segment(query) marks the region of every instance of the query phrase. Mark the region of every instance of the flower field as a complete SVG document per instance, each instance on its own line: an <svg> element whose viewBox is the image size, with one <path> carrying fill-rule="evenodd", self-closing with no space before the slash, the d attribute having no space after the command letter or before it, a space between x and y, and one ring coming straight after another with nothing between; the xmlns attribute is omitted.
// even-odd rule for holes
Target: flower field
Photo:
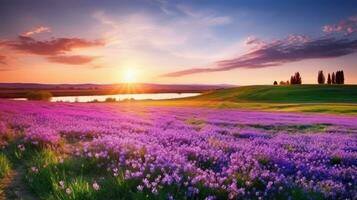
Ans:
<svg viewBox="0 0 357 200"><path fill-rule="evenodd" d="M268 112L180 107L168 107L121 104L85 104L2 101L0 103L0 144L3 156L7 157L13 165L24 166L26 173L24 182L39 199L234 199L357 199L357 117L326 115Z"/></svg>

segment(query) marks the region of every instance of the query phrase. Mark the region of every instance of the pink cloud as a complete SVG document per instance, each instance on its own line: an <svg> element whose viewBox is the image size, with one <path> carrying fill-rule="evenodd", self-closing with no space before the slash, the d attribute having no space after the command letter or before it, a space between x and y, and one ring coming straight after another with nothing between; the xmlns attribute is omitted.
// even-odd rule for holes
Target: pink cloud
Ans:
<svg viewBox="0 0 357 200"><path fill-rule="evenodd" d="M49 61L59 63L73 65L80 65L87 64L91 62L97 58L98 57L90 56L82 56L76 55L74 56L52 56L47 58Z"/></svg>
<svg viewBox="0 0 357 200"><path fill-rule="evenodd" d="M56 55L61 54L72 51L73 49L86 48L95 47L104 45L103 41L96 40L92 41L78 38L56 38L49 40L37 40L31 37L21 36L17 36L19 37L15 40L5 42L7 46L12 48L16 50L32 54L43 55Z"/></svg>
<svg viewBox="0 0 357 200"><path fill-rule="evenodd" d="M261 68L281 65L286 63L304 60L306 59L333 58L351 54L357 52L357 40L330 38L324 38L310 39L304 36L296 35L292 35L284 39L267 42L259 42L260 46L254 49L250 52L232 59L222 60L215 62L212 67L194 68L165 74L162 76L171 77L177 77L192 74L208 72L226 71L238 68ZM248 40L248 43L255 44L258 39Z"/></svg>
<svg viewBox="0 0 357 200"><path fill-rule="evenodd" d="M330 33L339 32L347 34L348 35L357 32L357 15L355 16L353 16L345 20L340 21L338 24L332 24L323 26L322 30L324 31L322 32Z"/></svg>
<svg viewBox="0 0 357 200"><path fill-rule="evenodd" d="M34 29L30 31L23 33L22 36L28 36L26 37L31 36L32 36L32 35L44 32L51 32L51 29L48 27L42 26L38 26L40 27L37 27Z"/></svg>

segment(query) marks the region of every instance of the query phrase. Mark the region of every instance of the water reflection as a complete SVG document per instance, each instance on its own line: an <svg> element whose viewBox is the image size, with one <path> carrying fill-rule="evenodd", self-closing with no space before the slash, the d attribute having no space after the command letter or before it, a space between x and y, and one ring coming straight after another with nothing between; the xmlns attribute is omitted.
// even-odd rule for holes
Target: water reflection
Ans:
<svg viewBox="0 0 357 200"><path fill-rule="evenodd" d="M101 102L111 100L119 101L128 100L154 100L173 99L196 96L200 94L201 93L146 93L144 94L125 94L105 95L83 96L69 96L53 97L51 98L51 102L90 102L97 101ZM25 100L27 99L21 98L15 98L15 100Z"/></svg>

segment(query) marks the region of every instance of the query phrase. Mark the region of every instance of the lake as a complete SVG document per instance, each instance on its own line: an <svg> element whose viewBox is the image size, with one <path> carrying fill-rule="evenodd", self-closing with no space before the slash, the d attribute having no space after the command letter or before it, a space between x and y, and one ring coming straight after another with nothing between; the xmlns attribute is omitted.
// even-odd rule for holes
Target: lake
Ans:
<svg viewBox="0 0 357 200"><path fill-rule="evenodd" d="M104 95L82 96L67 96L53 97L51 98L51 102L89 102L97 100L98 101L102 102L106 100L108 98L115 98L117 102L118 101L129 100L158 100L173 99L189 97L200 95L200 93L145 93L141 94L124 94ZM28 100L25 98L14 98L14 100Z"/></svg>

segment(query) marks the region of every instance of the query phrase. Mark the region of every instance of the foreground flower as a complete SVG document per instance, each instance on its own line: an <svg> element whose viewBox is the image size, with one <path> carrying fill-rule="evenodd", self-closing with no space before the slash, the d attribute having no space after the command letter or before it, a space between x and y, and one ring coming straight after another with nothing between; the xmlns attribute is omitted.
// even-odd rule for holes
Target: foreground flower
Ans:
<svg viewBox="0 0 357 200"><path fill-rule="evenodd" d="M32 168L31 166L31 172L36 173L38 173L39 169L38 171L38 168L33 166Z"/></svg>
<svg viewBox="0 0 357 200"><path fill-rule="evenodd" d="M64 181L62 179L60 182L59 180L59 185L61 189L64 189L65 185L64 187Z"/></svg>
<svg viewBox="0 0 357 200"><path fill-rule="evenodd" d="M220 199L222 194L227 199L275 199L277 195L286 194L283 198L288 199L293 189L304 192L311 191L326 199L354 199L357 192L357 162L356 145L357 117L327 116L290 113L275 113L217 109L161 107L131 107L130 112L124 108L105 105L91 105L53 104L47 106L34 102L10 102L0 100L0 119L16 127L24 127L27 141L31 144L38 142L39 147L58 144L68 141L82 143L73 149L72 155L94 161L97 168L106 169L107 173L135 183L134 188L145 195L155 195L167 192L164 197L203 199ZM95 181L91 186L95 191L105 189ZM180 187L180 192L165 189L172 187ZM64 182L59 181L59 188L66 188ZM25 150L25 145L18 145L19 151ZM64 192L71 194L71 189L67 188ZM28 169L34 173L37 169Z"/></svg>
<svg viewBox="0 0 357 200"><path fill-rule="evenodd" d="M71 194L72 192L73 191L69 188L67 188L66 191L67 194Z"/></svg>
<svg viewBox="0 0 357 200"><path fill-rule="evenodd" d="M96 182L94 182L93 185L92 185L94 190L97 191L101 188L100 187L98 183Z"/></svg>
<svg viewBox="0 0 357 200"><path fill-rule="evenodd" d="M17 146L20 151L25 151L25 146L22 144L20 144Z"/></svg>
<svg viewBox="0 0 357 200"><path fill-rule="evenodd" d="M138 191L143 191L143 187L144 188L142 185L138 185L137 187Z"/></svg>

